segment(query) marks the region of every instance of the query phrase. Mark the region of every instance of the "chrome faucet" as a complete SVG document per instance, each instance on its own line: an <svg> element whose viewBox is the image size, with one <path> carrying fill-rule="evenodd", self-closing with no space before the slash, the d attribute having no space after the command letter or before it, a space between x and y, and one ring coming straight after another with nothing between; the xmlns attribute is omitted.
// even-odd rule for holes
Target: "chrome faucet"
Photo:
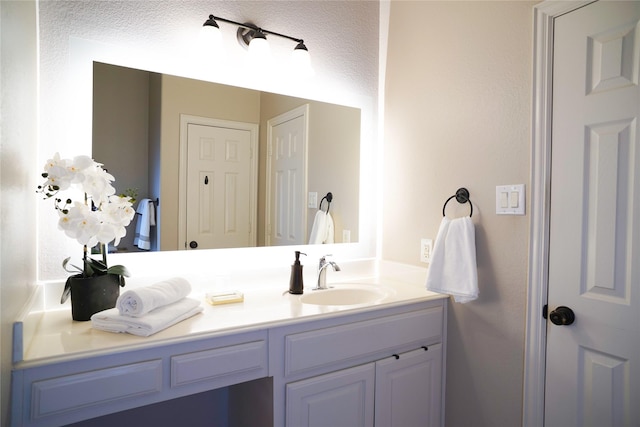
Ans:
<svg viewBox="0 0 640 427"><path fill-rule="evenodd" d="M322 256L319 261L317 286L312 290L319 290L328 289L326 283L326 273L327 267L331 266L334 271L341 271L341 269L335 262L326 260L326 257L331 256L329 253L328 255Z"/></svg>

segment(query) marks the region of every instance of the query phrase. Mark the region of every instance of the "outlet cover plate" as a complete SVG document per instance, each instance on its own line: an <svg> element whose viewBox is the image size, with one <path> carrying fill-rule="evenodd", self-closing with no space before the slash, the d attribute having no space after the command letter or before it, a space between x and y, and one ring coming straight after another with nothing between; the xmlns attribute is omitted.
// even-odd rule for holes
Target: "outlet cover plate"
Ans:
<svg viewBox="0 0 640 427"><path fill-rule="evenodd" d="M424 238L421 241L420 250L421 248L420 255L420 261L424 263L430 263L431 258L433 249L433 240Z"/></svg>

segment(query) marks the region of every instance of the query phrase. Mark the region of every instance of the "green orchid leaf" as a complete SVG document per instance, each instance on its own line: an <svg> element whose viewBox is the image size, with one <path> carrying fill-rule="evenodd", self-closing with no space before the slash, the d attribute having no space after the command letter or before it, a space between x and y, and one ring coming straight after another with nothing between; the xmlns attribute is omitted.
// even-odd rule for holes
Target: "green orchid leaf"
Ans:
<svg viewBox="0 0 640 427"><path fill-rule="evenodd" d="M108 267L101 261L88 257L85 262L85 272L87 277L91 277L95 275L103 275L107 274Z"/></svg>
<svg viewBox="0 0 640 427"><path fill-rule="evenodd" d="M62 304L64 304L69 297L71 292L71 280L73 276L72 276L68 278L67 278L60 302Z"/></svg>
<svg viewBox="0 0 640 427"><path fill-rule="evenodd" d="M128 277L130 276L130 274L128 270L125 266L121 265L117 265L110 267L107 269L107 273L110 274L115 274ZM123 286L125 285L120 285Z"/></svg>
<svg viewBox="0 0 640 427"><path fill-rule="evenodd" d="M64 260L63 261L62 266L64 270L70 273L83 273L83 270L79 267L75 265L71 264L68 264L76 270L70 270L67 266L71 257L69 257Z"/></svg>

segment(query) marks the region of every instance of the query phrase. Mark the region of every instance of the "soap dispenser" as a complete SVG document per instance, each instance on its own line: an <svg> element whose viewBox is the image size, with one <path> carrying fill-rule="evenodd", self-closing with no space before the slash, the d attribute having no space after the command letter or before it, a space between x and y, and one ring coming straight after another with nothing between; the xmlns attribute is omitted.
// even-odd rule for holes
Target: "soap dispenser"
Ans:
<svg viewBox="0 0 640 427"><path fill-rule="evenodd" d="M292 294L303 294L303 265L301 264L299 259L301 254L306 256L306 254L299 251L295 251L295 260L291 267L291 271L289 292Z"/></svg>

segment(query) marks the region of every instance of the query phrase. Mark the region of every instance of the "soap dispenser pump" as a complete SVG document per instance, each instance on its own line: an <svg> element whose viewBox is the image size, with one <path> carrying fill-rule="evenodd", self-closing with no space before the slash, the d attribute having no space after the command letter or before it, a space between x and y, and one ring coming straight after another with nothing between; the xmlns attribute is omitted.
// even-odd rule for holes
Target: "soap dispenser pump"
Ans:
<svg viewBox="0 0 640 427"><path fill-rule="evenodd" d="M299 259L301 254L306 256L306 254L299 251L295 251L295 260L291 267L291 271L289 291L292 294L303 294L303 265L301 264Z"/></svg>

